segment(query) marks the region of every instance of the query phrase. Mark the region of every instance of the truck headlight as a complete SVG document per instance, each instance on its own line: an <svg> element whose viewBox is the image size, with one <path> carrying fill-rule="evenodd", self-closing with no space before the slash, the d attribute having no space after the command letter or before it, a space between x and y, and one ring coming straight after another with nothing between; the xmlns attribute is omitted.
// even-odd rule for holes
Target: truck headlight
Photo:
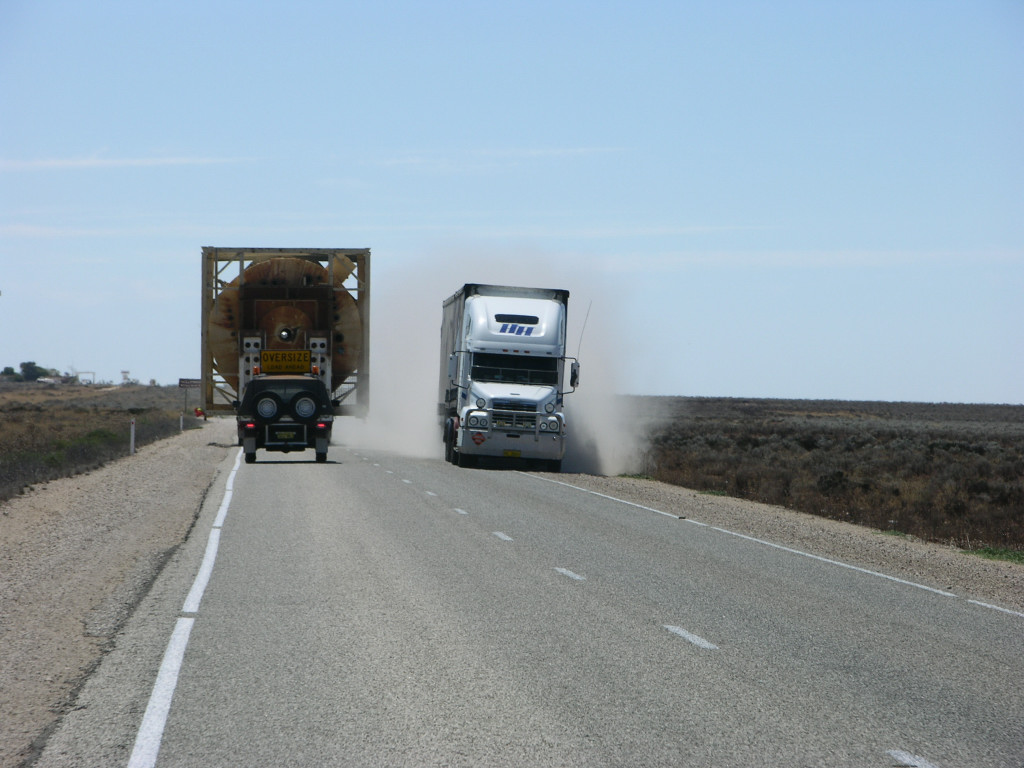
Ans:
<svg viewBox="0 0 1024 768"><path fill-rule="evenodd" d="M559 431L559 420L555 417L549 417L546 421L548 431Z"/></svg>
<svg viewBox="0 0 1024 768"><path fill-rule="evenodd" d="M486 405L486 401L485 399L481 397L476 400L476 406L481 409L485 407Z"/></svg>
<svg viewBox="0 0 1024 768"><path fill-rule="evenodd" d="M550 414L554 412L555 408L554 402L550 402L545 405L545 411Z"/></svg>

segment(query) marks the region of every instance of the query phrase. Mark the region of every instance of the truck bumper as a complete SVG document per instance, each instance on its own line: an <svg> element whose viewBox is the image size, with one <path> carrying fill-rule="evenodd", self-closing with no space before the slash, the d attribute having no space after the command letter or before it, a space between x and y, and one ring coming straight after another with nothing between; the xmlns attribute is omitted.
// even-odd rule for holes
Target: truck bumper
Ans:
<svg viewBox="0 0 1024 768"><path fill-rule="evenodd" d="M460 432L459 451L468 456L489 456L530 459L559 460L564 459L566 444L565 435L545 433L536 436L532 433L519 434L496 431L478 431L466 429Z"/></svg>

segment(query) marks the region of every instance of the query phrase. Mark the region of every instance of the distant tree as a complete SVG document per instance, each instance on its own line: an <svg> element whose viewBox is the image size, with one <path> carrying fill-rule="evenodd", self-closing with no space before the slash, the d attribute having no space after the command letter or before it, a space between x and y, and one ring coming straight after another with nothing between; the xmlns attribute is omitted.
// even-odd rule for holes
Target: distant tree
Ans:
<svg viewBox="0 0 1024 768"><path fill-rule="evenodd" d="M14 369L10 366L6 366L0 375L7 376L16 376L17 374Z"/></svg>
<svg viewBox="0 0 1024 768"><path fill-rule="evenodd" d="M20 363L21 375L24 381L34 381L51 373L50 371L39 366L33 361Z"/></svg>

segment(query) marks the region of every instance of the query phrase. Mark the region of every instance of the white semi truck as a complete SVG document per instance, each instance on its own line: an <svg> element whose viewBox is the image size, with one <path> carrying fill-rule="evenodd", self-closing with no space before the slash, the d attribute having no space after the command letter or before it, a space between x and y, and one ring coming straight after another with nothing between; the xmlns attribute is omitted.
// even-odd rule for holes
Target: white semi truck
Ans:
<svg viewBox="0 0 1024 768"><path fill-rule="evenodd" d="M473 466L479 456L532 460L552 471L559 471L566 452L567 428L563 406L565 365L569 361L569 393L578 386L579 364L575 359L566 357L566 329L569 292L565 290L467 284L443 303L438 410L447 460L462 467Z"/></svg>

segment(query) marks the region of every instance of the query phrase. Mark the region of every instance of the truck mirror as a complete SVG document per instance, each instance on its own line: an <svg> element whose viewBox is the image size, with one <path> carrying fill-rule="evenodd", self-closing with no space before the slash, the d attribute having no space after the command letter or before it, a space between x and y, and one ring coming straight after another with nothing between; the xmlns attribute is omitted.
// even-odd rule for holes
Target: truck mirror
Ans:
<svg viewBox="0 0 1024 768"><path fill-rule="evenodd" d="M570 387L576 388L579 384L579 363L574 361L571 365L570 382Z"/></svg>

